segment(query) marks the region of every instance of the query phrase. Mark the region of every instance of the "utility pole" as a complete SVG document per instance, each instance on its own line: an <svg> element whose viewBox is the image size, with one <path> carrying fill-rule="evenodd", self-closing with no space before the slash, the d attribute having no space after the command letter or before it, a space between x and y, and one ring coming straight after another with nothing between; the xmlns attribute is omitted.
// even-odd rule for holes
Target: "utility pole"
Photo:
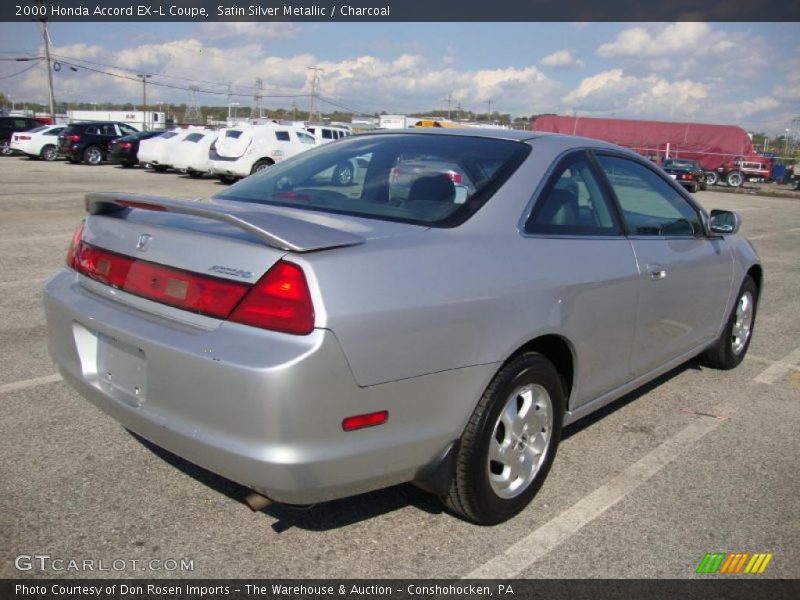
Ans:
<svg viewBox="0 0 800 600"><path fill-rule="evenodd" d="M449 121L451 118L451 107L453 99L452 96L452 90L445 99L447 102L447 117Z"/></svg>
<svg viewBox="0 0 800 600"><path fill-rule="evenodd" d="M488 106L487 109L487 122L490 123L492 122L491 111L492 100L490 99L486 101Z"/></svg>
<svg viewBox="0 0 800 600"><path fill-rule="evenodd" d="M52 72L52 65L50 55L50 40L47 25L47 21L45 17L41 17L40 21L44 45L45 55L47 66L48 85L49 95L49 108L51 121L54 126L55 124L55 107L54 92ZM43 9L45 8L43 0L38 0L38 2ZM44 9L41 14L47 14Z"/></svg>
<svg viewBox="0 0 800 600"><path fill-rule="evenodd" d="M147 132L147 111L146 88L146 81L153 75L144 73L138 73L137 77L141 79L143 84L143 130Z"/></svg>
<svg viewBox="0 0 800 600"><path fill-rule="evenodd" d="M317 120L321 122L321 117L318 100L319 90L320 72L324 72L324 69L314 66L316 67L309 67L306 69L313 71L312 80L312 87L310 100L309 117L309 121L313 121L315 109L317 114Z"/></svg>

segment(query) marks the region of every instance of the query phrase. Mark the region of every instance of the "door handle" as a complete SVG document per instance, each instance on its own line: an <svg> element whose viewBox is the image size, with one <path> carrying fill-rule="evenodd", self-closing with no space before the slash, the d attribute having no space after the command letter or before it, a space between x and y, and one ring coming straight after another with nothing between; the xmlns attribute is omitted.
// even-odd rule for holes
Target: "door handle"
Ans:
<svg viewBox="0 0 800 600"><path fill-rule="evenodd" d="M647 266L651 281L657 281L662 280L666 277L667 273L665 268L660 265L654 264Z"/></svg>

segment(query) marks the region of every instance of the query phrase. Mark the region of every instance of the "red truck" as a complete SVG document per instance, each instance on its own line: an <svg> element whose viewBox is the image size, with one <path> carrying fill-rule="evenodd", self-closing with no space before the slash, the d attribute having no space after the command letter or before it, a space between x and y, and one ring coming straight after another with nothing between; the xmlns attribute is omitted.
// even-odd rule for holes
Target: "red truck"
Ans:
<svg viewBox="0 0 800 600"><path fill-rule="evenodd" d="M631 149L659 163L668 158L684 158L698 161L705 173L706 182L713 185L721 181L732 187L739 187L747 180L765 180L770 178L772 167L771 159L757 154L747 133L738 126L694 123L543 115L533 122L531 129L535 131L551 132L582 136L611 142Z"/></svg>

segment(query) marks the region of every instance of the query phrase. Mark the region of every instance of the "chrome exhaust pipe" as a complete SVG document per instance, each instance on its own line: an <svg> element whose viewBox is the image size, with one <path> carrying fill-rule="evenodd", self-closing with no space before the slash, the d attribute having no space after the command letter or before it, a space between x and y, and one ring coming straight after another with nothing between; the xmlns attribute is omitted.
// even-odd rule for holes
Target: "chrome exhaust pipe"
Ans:
<svg viewBox="0 0 800 600"><path fill-rule="evenodd" d="M262 510L273 503L273 501L266 497L256 492L252 492L245 497L244 500L245 503L252 511L257 512Z"/></svg>

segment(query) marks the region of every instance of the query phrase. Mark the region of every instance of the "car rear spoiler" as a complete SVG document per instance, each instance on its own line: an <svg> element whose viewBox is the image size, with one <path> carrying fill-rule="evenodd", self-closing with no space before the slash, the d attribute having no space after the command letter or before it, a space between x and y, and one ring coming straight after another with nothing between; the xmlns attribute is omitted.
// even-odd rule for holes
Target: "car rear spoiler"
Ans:
<svg viewBox="0 0 800 600"><path fill-rule="evenodd" d="M104 192L86 194L86 212L92 215L108 214L129 209L137 209L184 214L225 222L251 234L269 246L282 250L302 253L325 249L363 244L366 240L364 237L334 228L309 222L304 220L262 211L231 208L227 206L216 205L207 201L183 200L167 197L133 194Z"/></svg>

